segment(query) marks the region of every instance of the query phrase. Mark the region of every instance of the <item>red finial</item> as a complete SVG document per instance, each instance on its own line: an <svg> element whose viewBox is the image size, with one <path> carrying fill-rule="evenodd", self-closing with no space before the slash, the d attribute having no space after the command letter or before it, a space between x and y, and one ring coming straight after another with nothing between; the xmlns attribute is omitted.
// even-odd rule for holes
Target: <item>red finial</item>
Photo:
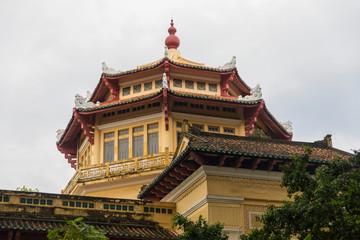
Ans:
<svg viewBox="0 0 360 240"><path fill-rule="evenodd" d="M180 44L180 40L179 39L175 34L177 30L176 29L173 25L174 25L173 20L172 18L171 20L171 26L168 30L168 31L170 35L166 38L165 43L169 50L170 49L177 49Z"/></svg>

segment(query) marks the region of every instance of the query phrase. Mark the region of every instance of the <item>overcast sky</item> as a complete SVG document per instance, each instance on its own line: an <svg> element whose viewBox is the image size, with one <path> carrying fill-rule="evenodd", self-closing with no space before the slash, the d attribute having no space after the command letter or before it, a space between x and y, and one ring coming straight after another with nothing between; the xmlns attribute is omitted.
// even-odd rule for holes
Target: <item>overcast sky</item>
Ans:
<svg viewBox="0 0 360 240"><path fill-rule="evenodd" d="M110 68L128 70L161 58L164 51L164 42L171 17L173 17L181 43L179 48L183 57L215 67L230 61L232 56L236 56L239 74L251 88L260 83L267 108L280 121L293 121L294 140L310 142L321 139L328 133L332 134L334 147L347 151L360 148L360 113L359 109L360 67L360 1L342 0L299 0L170 1L48 1L34 1L0 0L0 132L1 136L0 145L0 189L15 189L24 185L42 191L60 193L75 172L56 148L56 129L65 127L70 119L74 105L74 95L78 93L85 95L87 90L93 91L101 75L101 62L105 61Z"/></svg>

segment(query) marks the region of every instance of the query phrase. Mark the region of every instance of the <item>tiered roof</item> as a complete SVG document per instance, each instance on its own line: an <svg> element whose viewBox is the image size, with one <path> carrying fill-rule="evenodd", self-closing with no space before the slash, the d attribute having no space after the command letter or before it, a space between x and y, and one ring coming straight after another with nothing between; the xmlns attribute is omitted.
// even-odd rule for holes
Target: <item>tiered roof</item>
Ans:
<svg viewBox="0 0 360 240"><path fill-rule="evenodd" d="M164 57L152 63L127 71L104 71L89 101L94 103L99 101L101 104L88 108L74 108L72 117L64 133L57 143L58 148L72 164L73 168L75 166L73 158L76 154L76 141L75 137L80 131L84 131L90 142L93 136L93 130L90 126L94 120L93 114L100 112L118 108L130 104L134 104L159 98L161 99L174 98L195 99L199 101L207 101L216 102L222 104L232 104L243 107L249 114L245 114L246 118L246 136L250 135L251 131L254 127L257 120L260 119L273 132L272 137L277 139L292 140L292 133L286 131L282 125L272 116L266 107L262 99L254 100L239 100L235 97L227 95L226 90L222 89L220 96L177 91L173 89L162 89L154 93L141 95L133 98L120 99L119 94L119 81L129 75L147 72L165 72L168 80L171 73L171 68L186 69L191 69L195 71L216 73L220 75L221 81L221 88L229 88L229 82L234 82L238 87L242 96L250 95L250 89L238 74L234 59L229 63L221 67L210 67L183 58L177 48L180 42L177 45L177 39L174 28L172 23L169 36L171 44L168 44ZM114 97L107 102L105 99L109 92Z"/></svg>

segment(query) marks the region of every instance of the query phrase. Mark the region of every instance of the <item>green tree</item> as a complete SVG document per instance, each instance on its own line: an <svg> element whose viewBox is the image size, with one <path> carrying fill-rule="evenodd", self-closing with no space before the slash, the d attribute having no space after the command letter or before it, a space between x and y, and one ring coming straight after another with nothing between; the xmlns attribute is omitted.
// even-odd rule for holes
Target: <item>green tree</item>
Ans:
<svg viewBox="0 0 360 240"><path fill-rule="evenodd" d="M297 155L293 156L294 160L292 165L284 165L282 169L284 174L282 180L282 186L286 187L288 195L293 201L285 201L281 207L270 206L266 212L262 215L263 228L253 230L250 234L241 236L241 240L287 240L293 238L309 240L336 239L360 239L360 156L359 152L355 152L356 156L349 160L336 159L332 161L327 165L317 168L315 175L309 174L306 169L306 165L311 155L311 149L305 147L305 154L301 156Z"/></svg>
<svg viewBox="0 0 360 240"><path fill-rule="evenodd" d="M218 222L214 224L208 224L200 214L198 221L194 222L190 220L178 213L173 217L173 227L177 227L184 232L179 237L179 239L184 240L227 240L228 236L222 231L224 226L224 225Z"/></svg>
<svg viewBox="0 0 360 240"><path fill-rule="evenodd" d="M50 229L47 235L47 236L49 240L104 240L108 239L103 231L95 229L95 227L90 225L88 225L82 222L83 218L77 218L77 219L69 221L68 221L66 226L62 228L51 230Z"/></svg>
<svg viewBox="0 0 360 240"><path fill-rule="evenodd" d="M21 187L17 187L16 190L17 191L32 192L38 192L40 191L36 188L33 189L29 188L27 188L24 184L23 187L19 188Z"/></svg>

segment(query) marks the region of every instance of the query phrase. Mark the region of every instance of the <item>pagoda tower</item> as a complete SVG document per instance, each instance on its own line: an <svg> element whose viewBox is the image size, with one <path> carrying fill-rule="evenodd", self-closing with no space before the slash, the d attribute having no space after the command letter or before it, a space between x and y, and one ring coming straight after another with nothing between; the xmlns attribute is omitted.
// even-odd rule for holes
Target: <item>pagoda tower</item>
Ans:
<svg viewBox="0 0 360 240"><path fill-rule="evenodd" d="M169 34L165 41L165 51L163 57L151 63L126 71L119 71L109 67L104 62L102 66L103 72L95 90L86 97L76 94L72 117L64 130L58 130L57 148L64 155L71 167L75 169L75 174L63 191L65 194L136 199L143 186L153 181L171 162L181 137L183 126L191 126L207 132L239 136L250 136L291 141L292 137L291 129L289 125L279 123L268 110L261 95L261 90L259 86L251 88L241 79L237 70L235 56L230 62L218 67L211 67L183 58L179 50L180 40L176 35L176 29L172 19Z"/></svg>

